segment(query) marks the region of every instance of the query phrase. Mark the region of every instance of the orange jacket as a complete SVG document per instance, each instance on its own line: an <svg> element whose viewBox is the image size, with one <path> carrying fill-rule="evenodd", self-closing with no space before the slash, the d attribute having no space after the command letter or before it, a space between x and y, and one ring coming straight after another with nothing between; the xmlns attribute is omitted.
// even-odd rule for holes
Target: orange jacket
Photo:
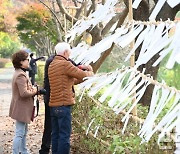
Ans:
<svg viewBox="0 0 180 154"><path fill-rule="evenodd" d="M69 61L68 61L65 57L57 55L54 59L49 66L48 70L48 74L50 86L50 101L49 106L53 107L56 106L71 105L75 104L74 93L72 90L73 85L82 82L84 77L92 75L92 72L88 71L84 71L75 66Z"/></svg>

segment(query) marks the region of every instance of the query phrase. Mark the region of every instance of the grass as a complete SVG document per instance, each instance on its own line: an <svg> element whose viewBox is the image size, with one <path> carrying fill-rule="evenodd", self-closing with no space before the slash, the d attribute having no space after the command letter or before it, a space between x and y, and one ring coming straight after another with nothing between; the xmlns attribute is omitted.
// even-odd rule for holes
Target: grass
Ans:
<svg viewBox="0 0 180 154"><path fill-rule="evenodd" d="M13 67L13 66L12 62L9 62L5 64L5 68L12 67Z"/></svg>

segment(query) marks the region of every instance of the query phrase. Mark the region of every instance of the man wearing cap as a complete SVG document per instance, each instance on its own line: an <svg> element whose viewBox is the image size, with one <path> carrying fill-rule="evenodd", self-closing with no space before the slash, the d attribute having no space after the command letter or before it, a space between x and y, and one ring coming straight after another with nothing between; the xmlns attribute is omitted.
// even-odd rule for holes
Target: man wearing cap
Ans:
<svg viewBox="0 0 180 154"><path fill-rule="evenodd" d="M31 53L30 56L31 60L30 58L30 64L29 62L30 67L29 72L29 76L31 80L32 85L36 84L35 83L35 74L37 74L37 66L36 61L40 60L41 59L45 59L45 57L44 56L37 58L32 57L34 56L34 53Z"/></svg>
<svg viewBox="0 0 180 154"><path fill-rule="evenodd" d="M79 84L77 83L83 82L83 78L88 76L92 76L93 75L92 68L90 65L86 67L86 71L84 71L73 65L68 59L70 55L71 51L70 46L68 43L63 42L56 44L55 49L57 54L54 58L50 65L49 64L48 74L51 92L50 90L50 102L49 102L51 118L52 130L52 154L69 154L70 152L70 145L71 123L71 111L72 105L76 104L75 103L75 95L73 91L73 88L74 84Z"/></svg>

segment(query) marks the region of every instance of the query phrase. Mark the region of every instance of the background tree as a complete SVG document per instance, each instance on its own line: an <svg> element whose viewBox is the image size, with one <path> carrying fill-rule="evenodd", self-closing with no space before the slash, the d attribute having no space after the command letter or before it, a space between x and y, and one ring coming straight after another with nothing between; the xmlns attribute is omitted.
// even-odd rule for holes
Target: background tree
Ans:
<svg viewBox="0 0 180 154"><path fill-rule="evenodd" d="M18 39L16 34L15 36L15 26L17 22L16 23L15 16L16 16L15 9L13 9L13 4L8 0L1 0L0 3L0 11L1 9L0 16L0 53L1 57L6 58L7 58L11 57L12 53L13 53L19 48L20 44L19 40Z"/></svg>
<svg viewBox="0 0 180 154"><path fill-rule="evenodd" d="M73 15L70 10L70 7L66 7L64 6L63 1L59 0L54 1L57 2L54 4L58 7L55 9L51 6L49 6L49 8L54 15L55 13L57 17L65 17L67 22L67 27L68 25L70 26L66 29L70 28L73 20L73 23L76 23L79 19L83 18L87 18L85 17L88 16L93 12L97 10L97 6L97 1L93 0L89 1L87 0L81 1L75 0L71 1L76 8L76 11L75 9ZM97 24L93 29L89 28L86 33L90 33L92 37L92 41L91 45L93 45L97 43L103 39L109 32L109 31L113 25L117 22L117 24L116 29L121 26L125 19L128 13L128 11L127 7L125 7L124 3L120 0L116 7L118 8L116 12L116 15L107 23L106 24L102 23ZM114 47L114 43L111 48L104 52L100 59L94 64L92 64L95 73L98 70L104 61L111 52ZM76 39L73 43L73 46L76 46L81 40L83 36L83 35L76 37ZM45 2L41 0L37 0L43 4L47 5L49 4L45 4ZM100 4L104 4L105 2L104 0L98 2ZM53 2L50 0L48 0L48 2Z"/></svg>
<svg viewBox="0 0 180 154"><path fill-rule="evenodd" d="M56 33L54 24L52 20L51 15L47 9L40 4L36 3L31 3L30 5L26 5L23 9L21 13L17 16L18 23L17 26L18 34L21 40L26 46L34 51L36 51L38 55L50 55L52 52L52 45L57 42L57 33Z"/></svg>
<svg viewBox="0 0 180 154"><path fill-rule="evenodd" d="M14 38L7 33L3 32L0 32L0 57L7 58L11 57L12 54L16 51L17 51L20 45L19 41L15 38Z"/></svg>
<svg viewBox="0 0 180 154"><path fill-rule="evenodd" d="M48 8L52 15L55 28L54 29L58 35L58 41L60 40L64 40L63 36L66 34L66 30L68 29L81 18L85 18L91 13L95 11L96 11L98 3L103 5L105 2L104 0L100 1L91 0L77 1L78 0L69 1L67 1L72 3L76 8L75 12L70 11L70 7L65 7L63 1L61 0L45 0L47 1L37 0L41 3L47 8ZM122 0L124 1L119 0L119 2L116 6L116 14L109 22L105 23L101 23L97 24L94 28L89 28L86 32L90 34L91 34L92 38L91 46L97 43L102 40L102 39L108 35L113 33L114 32L110 32L111 27L116 23L117 23L116 27L114 31L123 24L128 14L129 4L128 5L129 0ZM137 10L133 10L134 17L132 17L136 20L147 21L154 7L157 3L159 1L155 0L142 0ZM166 3L161 10L157 17L157 20L167 20L169 17L172 21L174 19L175 15L179 9L180 5L178 5L174 8L173 9L169 7L167 3ZM146 64L139 67L140 68L137 69L142 70L142 68L146 68L146 72L144 73L150 74L152 75L154 79L156 79L159 66L152 68L152 66L153 62L157 59L158 55L156 55ZM92 65L94 69L94 72L98 72L97 71L103 63L113 50L114 46L115 47L114 43L108 50L104 52L98 61ZM153 86L149 86L140 102L147 105L150 103L152 91L153 91ZM75 46L82 40L83 36L84 35L81 35L76 38L73 42L73 46ZM136 52L136 60L138 58L140 47ZM26 37L28 36L27 34Z"/></svg>
<svg viewBox="0 0 180 154"><path fill-rule="evenodd" d="M0 16L0 31L5 31L3 32L7 31L6 19L8 18L6 18L9 12L9 9L7 9L13 5L7 0L3 0L1 1L0 2L0 11L1 9Z"/></svg>
<svg viewBox="0 0 180 154"><path fill-rule="evenodd" d="M136 20L144 21L148 21L148 19L152 11L156 4L157 4L158 0L142 0L136 11L134 8L133 13L133 18ZM161 20L165 21L169 19L173 21L175 18L176 14L180 9L180 4L175 7L176 8L171 8L166 1L165 4L162 8L157 17L156 20ZM143 68L146 68L145 74L151 74L155 80L157 77L158 72L159 68L159 65L155 67L152 67L153 64L157 59L159 57L157 53L147 64L142 65L138 68L141 72ZM145 105L149 105L151 101L152 94L154 87L153 85L149 85L146 90L145 93L141 99L140 102ZM141 47L140 47L136 50L135 59L137 59L138 58ZM128 1L124 2L127 4L128 4Z"/></svg>

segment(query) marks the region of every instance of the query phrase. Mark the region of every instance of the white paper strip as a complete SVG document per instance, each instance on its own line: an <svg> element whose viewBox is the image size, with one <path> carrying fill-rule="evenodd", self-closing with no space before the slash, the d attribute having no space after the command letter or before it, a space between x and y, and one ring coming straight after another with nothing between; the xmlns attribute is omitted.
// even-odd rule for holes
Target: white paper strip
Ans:
<svg viewBox="0 0 180 154"><path fill-rule="evenodd" d="M154 9L149 18L149 20L155 20L157 15L163 6L166 1L167 0L159 0L156 5Z"/></svg>
<svg viewBox="0 0 180 154"><path fill-rule="evenodd" d="M88 126L87 130L86 131L86 135L87 135L91 126L95 119L96 118L92 119Z"/></svg>
<svg viewBox="0 0 180 154"><path fill-rule="evenodd" d="M173 8L177 5L180 4L180 0L167 0L167 3L171 6L169 7Z"/></svg>
<svg viewBox="0 0 180 154"><path fill-rule="evenodd" d="M127 61L139 46L144 40L146 36L147 38L147 33L149 32L150 28L149 24L146 29L140 33L140 34L137 39L133 48L128 55L125 60L126 61Z"/></svg>
<svg viewBox="0 0 180 154"><path fill-rule="evenodd" d="M94 136L96 138L98 131L100 127L100 126L99 124L96 128L96 130Z"/></svg>
<svg viewBox="0 0 180 154"><path fill-rule="evenodd" d="M133 8L136 9L137 9L137 8L142 0L135 0L132 5Z"/></svg>
<svg viewBox="0 0 180 154"><path fill-rule="evenodd" d="M137 26L131 30L130 31L130 32L122 37L119 38L114 41L114 42L123 48L125 47L133 41L139 33L143 30L144 26L145 25L139 25Z"/></svg>
<svg viewBox="0 0 180 154"><path fill-rule="evenodd" d="M82 19L77 21L70 31L68 31L68 33L65 37L67 41L67 38L69 38L69 42L70 42L74 39L76 35L80 35L90 27L92 27L92 28L98 24L100 22L106 21L106 22L110 20L114 15L115 17L114 6L117 2L117 0L108 0L105 4L100 6L96 11L89 15L87 20Z"/></svg>
<svg viewBox="0 0 180 154"><path fill-rule="evenodd" d="M99 99L99 100L101 103L105 101L108 96L112 93L113 93L113 91L115 88L116 83L114 81L113 84L108 88L107 89L104 93ZM127 72L127 70L123 72L122 71L121 76L124 76ZM125 78L121 78L123 82L124 79ZM121 86L121 82L120 85L118 86Z"/></svg>

